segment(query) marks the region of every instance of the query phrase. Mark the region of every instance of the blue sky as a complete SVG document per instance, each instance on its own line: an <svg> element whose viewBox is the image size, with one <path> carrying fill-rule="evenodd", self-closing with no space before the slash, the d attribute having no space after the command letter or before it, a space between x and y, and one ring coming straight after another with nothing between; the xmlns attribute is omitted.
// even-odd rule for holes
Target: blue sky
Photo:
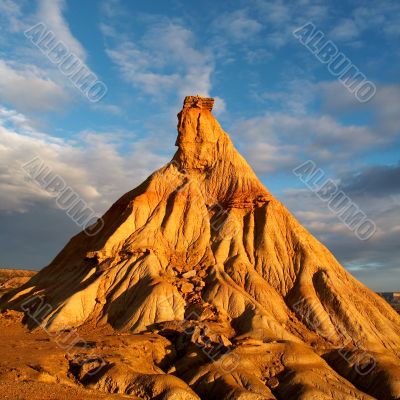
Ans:
<svg viewBox="0 0 400 400"><path fill-rule="evenodd" d="M332 250L339 260L357 277L375 290L398 290L400 279L399 255L400 161L400 3L396 1L291 1L265 0L188 2L179 0L139 2L134 1L20 0L0 0L0 267L40 268L49 262L78 228L56 205L53 197L28 179L20 165L38 155L97 211L101 214L120 196L170 159L175 150L176 116L185 95L196 94L210 95L216 98L215 114L236 145L271 192L284 202L300 221ZM292 173L292 169L308 159L314 160L377 225L377 233L367 241L361 241ZM360 103L291 32L310 21L348 57L376 87L376 94L368 103ZM91 103L24 34L25 30L41 22L107 86L107 94L99 102Z"/></svg>

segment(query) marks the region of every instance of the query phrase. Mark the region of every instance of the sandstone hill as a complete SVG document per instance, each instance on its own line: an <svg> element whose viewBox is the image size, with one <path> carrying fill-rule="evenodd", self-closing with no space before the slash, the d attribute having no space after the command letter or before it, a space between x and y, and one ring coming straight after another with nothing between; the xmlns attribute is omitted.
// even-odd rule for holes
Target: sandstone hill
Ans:
<svg viewBox="0 0 400 400"><path fill-rule="evenodd" d="M26 325L33 329L39 322L50 332L87 328L96 329L107 326L126 335L151 338L149 347L169 348L175 356L153 365L142 352L143 364L124 361L123 356L107 362L108 367L88 380L81 362L74 372L80 382L102 390L132 394L148 399L272 399L400 399L400 317L385 301L350 275L322 243L313 237L261 183L212 114L213 99L188 96L178 117L177 152L169 163L154 173L143 183L120 198L91 229L92 236L84 232L75 236L52 262L23 286L6 294L0 304L1 309L24 310Z"/></svg>
<svg viewBox="0 0 400 400"><path fill-rule="evenodd" d="M11 290L23 285L25 283L33 276L37 273L31 270L15 269L0 269L0 297L7 291Z"/></svg>

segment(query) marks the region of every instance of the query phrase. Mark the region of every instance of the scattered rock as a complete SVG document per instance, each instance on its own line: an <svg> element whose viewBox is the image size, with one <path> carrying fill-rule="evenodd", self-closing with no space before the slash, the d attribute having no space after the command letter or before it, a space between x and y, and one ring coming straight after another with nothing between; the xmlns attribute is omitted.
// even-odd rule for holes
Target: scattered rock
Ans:
<svg viewBox="0 0 400 400"><path fill-rule="evenodd" d="M194 289L194 285L188 282L184 282L181 287L181 292L186 294L187 293L192 293Z"/></svg>
<svg viewBox="0 0 400 400"><path fill-rule="evenodd" d="M193 277L196 276L196 271L194 270L190 270L192 271L189 271L185 273L182 274L182 277L188 279Z"/></svg>
<svg viewBox="0 0 400 400"><path fill-rule="evenodd" d="M279 385L279 380L275 377L271 377L273 378L268 379L266 383L268 387L270 387L272 389L276 389Z"/></svg>

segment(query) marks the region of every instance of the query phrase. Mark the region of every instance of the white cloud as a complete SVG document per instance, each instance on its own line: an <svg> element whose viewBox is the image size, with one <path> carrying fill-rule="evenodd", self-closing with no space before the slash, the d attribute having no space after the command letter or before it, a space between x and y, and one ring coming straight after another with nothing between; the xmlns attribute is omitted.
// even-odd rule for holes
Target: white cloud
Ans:
<svg viewBox="0 0 400 400"><path fill-rule="evenodd" d="M118 115L122 114L122 108L119 106L114 104L110 104L101 102L99 103L92 103L91 106L94 110L98 110L100 111L110 113L108 114Z"/></svg>
<svg viewBox="0 0 400 400"><path fill-rule="evenodd" d="M216 116L220 116L222 114L226 111L226 105L225 100L217 96L214 96L215 104L214 102L213 112Z"/></svg>
<svg viewBox="0 0 400 400"><path fill-rule="evenodd" d="M267 42L273 47L279 48L294 41L292 31L301 26L308 21L312 21L322 23L328 14L328 7L326 2L317 0L310 1L308 0L294 1L272 0L253 0L254 5L253 9L260 21L266 25L268 31L265 37Z"/></svg>
<svg viewBox="0 0 400 400"><path fill-rule="evenodd" d="M400 33L400 6L398 1L388 0L382 0L378 2L371 0L364 0L362 5L350 7L345 18L329 18L337 12L334 3L321 0L252 0L252 10L256 12L260 22L266 25L267 30L266 39L270 45L279 48L293 41L293 30L311 21L320 29L336 40L352 41L352 45L360 46L363 42L357 40L364 31L373 29L389 37L398 37Z"/></svg>
<svg viewBox="0 0 400 400"><path fill-rule="evenodd" d="M111 59L119 68L122 74L123 78L132 84L138 87L146 93L153 95L172 90L179 80L178 74L165 74L148 71L151 67L151 56L138 49L133 43L129 42L121 43L117 48L111 49L107 49L106 52Z"/></svg>
<svg viewBox="0 0 400 400"><path fill-rule="evenodd" d="M294 79L283 84L282 90L272 91L267 91L263 92L258 89L258 90L253 91L253 97L262 102L266 103L266 109L284 109L287 114L298 115L304 115L310 113L308 108L313 101L315 101L316 93L316 85L310 81L299 79Z"/></svg>
<svg viewBox="0 0 400 400"><path fill-rule="evenodd" d="M263 17L265 17L268 22L276 25L280 24L284 24L290 22L293 17L292 13L293 9L289 3L278 0L267 1L265 0L260 0L255 2L258 9L263 13Z"/></svg>
<svg viewBox="0 0 400 400"><path fill-rule="evenodd" d="M50 30L54 32L57 39L61 41L67 46L69 50L83 60L86 60L86 52L80 43L73 35L67 22L62 15L65 8L65 0L39 0L37 18L47 26Z"/></svg>
<svg viewBox="0 0 400 400"><path fill-rule="evenodd" d="M25 111L52 111L58 109L68 100L68 96L66 90L50 79L46 77L45 73L32 65L20 65L12 64L0 59L0 99L8 103L12 104L20 110Z"/></svg>
<svg viewBox="0 0 400 400"><path fill-rule="evenodd" d="M312 159L341 171L346 167L346 162L353 162L357 155L380 148L384 149L393 144L400 136L400 115L399 111L400 97L400 87L396 85L377 85L377 93L369 103L362 104L337 81L322 82L314 83L302 80L294 80L281 85L282 89L277 91L256 92L252 95L270 111L261 116L234 122L233 131L238 132L237 139L249 159L259 172L275 172L289 169L304 159ZM350 116L352 121L357 121L359 111L364 119L365 112L369 118L366 122L353 123L340 121L344 117ZM323 103L318 113L312 112L316 104Z"/></svg>
<svg viewBox="0 0 400 400"><path fill-rule="evenodd" d="M346 18L347 19L342 19L336 24L332 30L331 34L332 34L333 38L340 40L352 40L356 38L360 35L360 31L358 27L354 21L352 19Z"/></svg>
<svg viewBox="0 0 400 400"><path fill-rule="evenodd" d="M356 8L352 11L353 18L358 27L363 30L378 29L377 32L382 32L389 37L397 38L400 33L400 5L398 1L384 0L377 2L369 0L364 2L363 5Z"/></svg>
<svg viewBox="0 0 400 400"><path fill-rule="evenodd" d="M229 13L227 13L218 17L218 19L214 23L214 27L218 30L216 31L222 32L227 35L231 38L236 41L243 41L248 40L252 37L260 32L263 28L262 24L255 19L249 17L247 11L242 9Z"/></svg>
<svg viewBox="0 0 400 400"><path fill-rule="evenodd" d="M17 32L23 30L23 25L21 22L22 13L20 4L15 0L2 0L0 3L0 13L2 22L7 25L11 32Z"/></svg>
<svg viewBox="0 0 400 400"><path fill-rule="evenodd" d="M311 159L326 165L334 165L339 168L343 161L352 159L357 151L361 151L376 145L376 135L365 126L349 125L342 125L329 116L318 116L292 115L281 112L274 112L262 116L236 122L233 129L234 135L250 162L258 172L276 172L293 168L305 159Z"/></svg>
<svg viewBox="0 0 400 400"><path fill-rule="evenodd" d="M0 212L27 212L36 202L44 202L46 206L56 208L56 204L46 191L30 181L22 168L23 164L38 156L58 175L62 177L82 198L92 206L95 211L101 213L106 209L121 195L140 183L151 173L167 161L163 156L159 155L148 140L135 141L122 156L118 151L118 135L92 132L83 132L77 140L73 142L41 133L31 126L28 119L23 115L11 110L0 108Z"/></svg>
<svg viewBox="0 0 400 400"><path fill-rule="evenodd" d="M107 54L120 70L124 79L145 93L162 97L173 93L181 97L192 94L209 95L211 90L211 76L214 70L214 64L212 54L207 50L196 48L196 40L191 30L179 23L166 18L148 19L145 33L134 41L124 34L116 33L111 24L102 23L102 30L109 43L106 49Z"/></svg>
<svg viewBox="0 0 400 400"><path fill-rule="evenodd" d="M43 112L59 110L74 97L79 97L80 93L72 84L37 48L24 37L23 32L39 22L45 24L47 28L54 33L56 41L60 40L77 56L84 62L87 53L71 31L68 23L63 15L66 5L66 0L39 0L33 3L33 7L29 7L29 1L1 0L0 5L0 22L2 29L0 29L0 42L5 51L0 56L0 101L25 113L38 111Z"/></svg>
<svg viewBox="0 0 400 400"><path fill-rule="evenodd" d="M328 208L327 203L322 201L315 195L307 189L291 190L282 193L281 199L284 203L294 214L304 226L330 249L340 262L360 279L377 291L398 289L392 287L398 284L400 276L400 270L397 265L400 255L400 248L398 244L398 236L399 230L398 217L400 210L400 203L396 203L390 196L383 197L376 196L372 193L368 196L358 196L345 192L377 226L377 231L368 241L360 241L352 231ZM386 277L383 279L379 278L380 275Z"/></svg>
<svg viewBox="0 0 400 400"><path fill-rule="evenodd" d="M338 114L347 114L357 112L369 112L373 119L371 125L376 132L377 142L390 142L395 137L400 135L400 114L399 110L400 98L400 85L395 84L391 85L376 84L377 88L375 96L367 103L362 104L337 81L330 82L320 82L318 85L322 98L324 111L333 115Z"/></svg>

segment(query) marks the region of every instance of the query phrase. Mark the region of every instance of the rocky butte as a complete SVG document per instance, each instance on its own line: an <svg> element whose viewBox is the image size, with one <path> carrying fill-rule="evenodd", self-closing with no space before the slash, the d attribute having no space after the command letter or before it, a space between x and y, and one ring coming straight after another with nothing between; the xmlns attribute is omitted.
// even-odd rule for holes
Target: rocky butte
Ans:
<svg viewBox="0 0 400 400"><path fill-rule="evenodd" d="M52 262L21 287L8 292L1 300L1 310L25 311L24 323L32 330L39 324L51 332L109 327L115 335L98 341L96 352L107 366L89 374L99 366L82 350L68 364L78 382L103 391L123 393L145 399L400 399L400 316L381 298L350 275L322 243L313 237L261 183L212 114L213 99L189 95L178 115L177 152L169 163L154 173L139 186L122 196L103 216L104 228L91 237L83 232L73 237ZM122 352L117 344L106 346L105 341L119 338L127 343ZM147 350L137 350L139 340Z"/></svg>

